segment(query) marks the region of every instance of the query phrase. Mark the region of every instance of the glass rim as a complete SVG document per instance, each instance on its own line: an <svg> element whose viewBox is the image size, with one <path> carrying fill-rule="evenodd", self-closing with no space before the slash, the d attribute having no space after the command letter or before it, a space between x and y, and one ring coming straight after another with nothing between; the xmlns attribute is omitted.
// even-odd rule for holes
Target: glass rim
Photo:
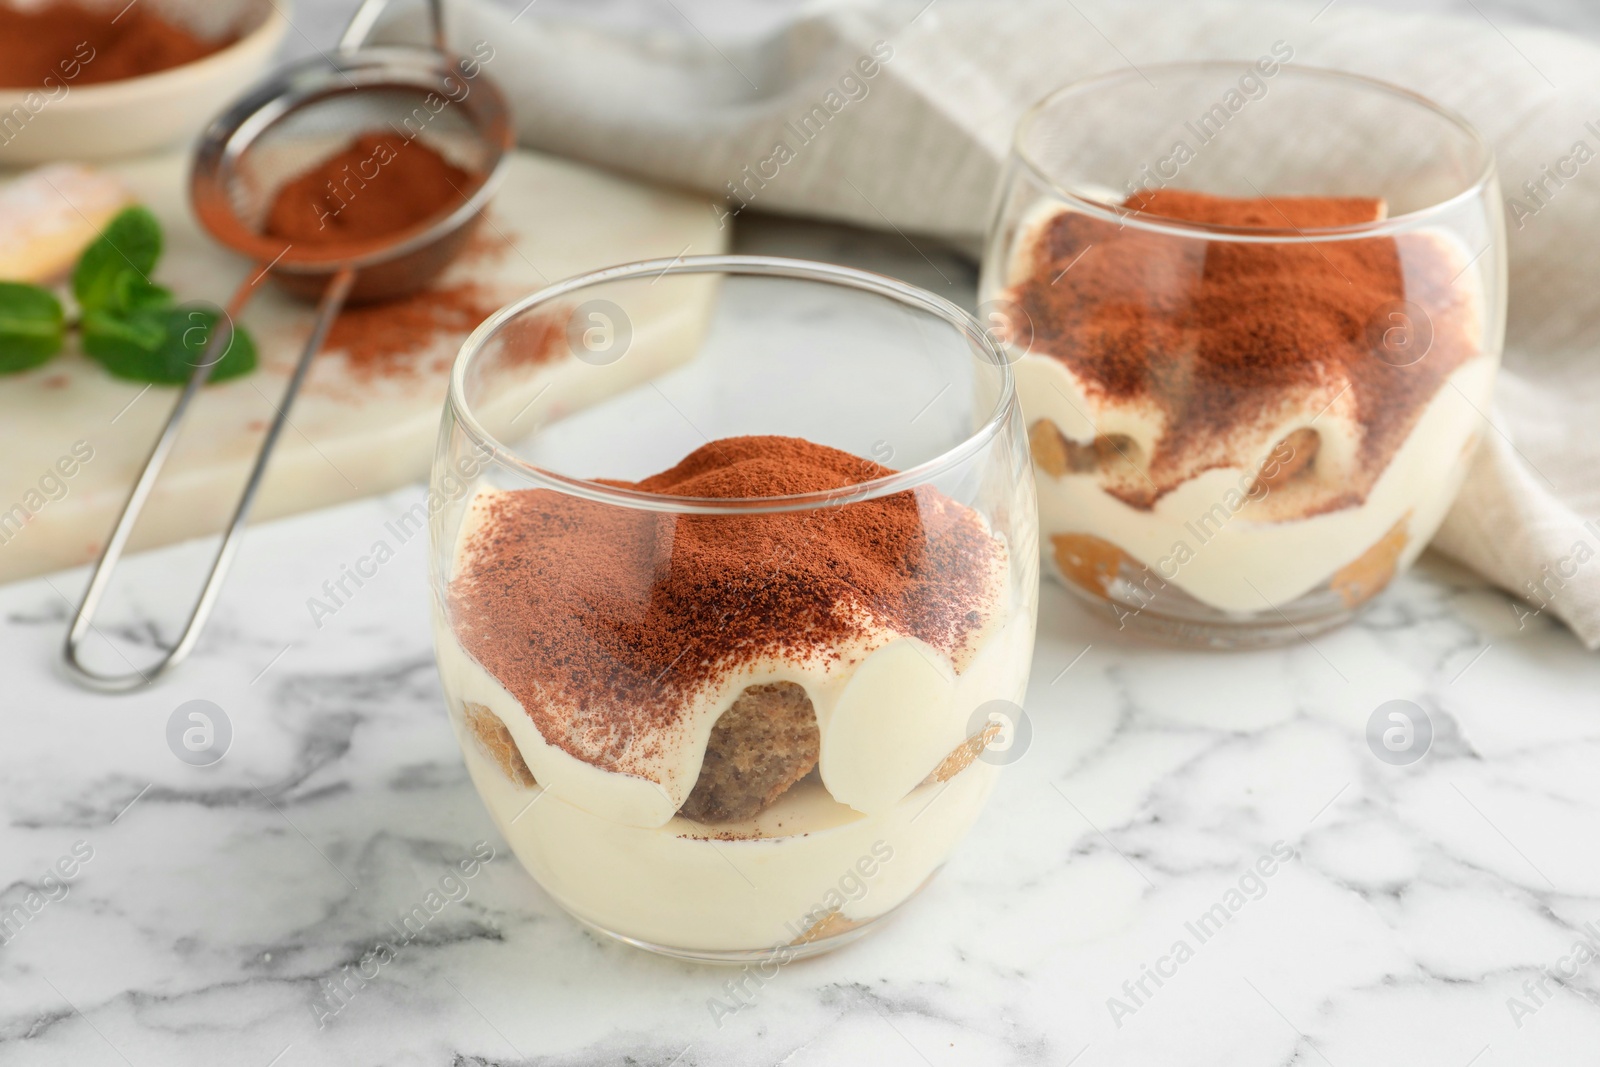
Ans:
<svg viewBox="0 0 1600 1067"><path fill-rule="evenodd" d="M686 256L635 261L569 277L506 304L479 325L464 341L451 370L446 409L489 459L516 472L538 486L597 502L635 509L680 514L774 513L840 506L902 492L920 486L971 458L1000 433L1017 404L1013 370L1000 347L971 314L944 297L886 275L818 261L756 255L725 254ZM891 474L835 489L802 494L739 498L680 497L612 486L593 480L561 474L525 461L481 424L466 397L466 374L477 356L502 329L525 313L579 291L604 283L671 274L720 274L786 278L846 287L883 297L939 318L959 331L1000 374L1000 389L992 408L982 424L955 446L924 462Z"/></svg>
<svg viewBox="0 0 1600 1067"><path fill-rule="evenodd" d="M1194 61L1148 64L1136 70L1113 71L1075 80L1052 91L1029 106L1018 121L1012 138L1011 156L1064 201L1083 212L1116 224L1167 235L1247 243L1288 243L1351 239L1379 235L1408 228L1480 195L1496 176L1494 152L1480 131L1460 113L1412 91L1377 78L1325 67L1282 64L1280 72L1296 80L1332 82L1374 90L1419 106L1463 134L1480 161L1476 175L1463 188L1445 198L1412 211L1369 222L1330 227L1301 227L1263 228L1217 225L1171 218L1126 208L1067 190L1024 148L1024 141L1045 110L1064 99L1161 72L1193 74L1209 71L1235 71L1255 68L1256 61L1239 59Z"/></svg>

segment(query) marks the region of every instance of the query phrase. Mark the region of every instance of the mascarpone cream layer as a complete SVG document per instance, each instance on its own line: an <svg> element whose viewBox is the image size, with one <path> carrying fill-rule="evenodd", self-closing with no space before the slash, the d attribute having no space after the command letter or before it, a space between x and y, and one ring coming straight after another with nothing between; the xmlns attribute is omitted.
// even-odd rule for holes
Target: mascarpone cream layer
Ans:
<svg viewBox="0 0 1600 1067"><path fill-rule="evenodd" d="M820 653L802 664L786 658L762 658L722 677L690 700L681 717L682 728L666 736L657 777L604 770L546 742L522 705L461 646L438 611L435 622L436 651L443 687L454 701L483 705L505 724L530 770L542 787L599 819L639 827L660 827L671 821L697 781L712 726L748 686L784 681L802 686L813 705L820 735L819 775L832 798L865 815L880 815L892 809L970 734L975 711L995 698L1021 703L1034 639L1031 617L1003 609L958 674L948 659L920 640L884 631L831 658Z"/></svg>
<svg viewBox="0 0 1600 1067"><path fill-rule="evenodd" d="M598 818L636 827L660 827L672 819L695 786L714 723L748 686L788 681L802 687L813 705L820 736L819 777L834 799L868 816L887 813L969 735L973 713L993 698L1021 702L1032 648L1033 622L1011 587L1009 553L999 539L988 584L991 605L985 625L970 637L955 661L919 639L867 621L860 636L849 644L818 649L807 658L761 656L719 675L686 698L680 714L667 726L625 724L631 749L648 756L629 760L636 773L606 770L546 740L519 701L460 645L439 609L436 613L436 647L442 683L453 699L482 705L501 718L539 785ZM464 563L462 552L488 509L479 506L494 489L484 489L474 501L458 539L457 572Z"/></svg>
<svg viewBox="0 0 1600 1067"><path fill-rule="evenodd" d="M761 950L794 942L820 921L853 923L879 917L909 898L945 860L975 822L994 784L998 767L977 759L946 782L924 782L939 762L969 735L977 708L990 700L1022 701L1032 649L1033 619L1028 611L994 626L958 676L932 649L907 637L887 641L846 671L797 671L790 662L759 665L719 688L726 702L709 714L712 720L749 684L781 679L804 685L818 712L822 756L818 769L751 820L709 826L676 816L675 804L658 783L637 776L603 771L543 742L521 705L461 647L436 609L435 638L441 677L469 772L492 817L524 866L566 910L607 931L659 945L703 951ZM539 785L520 787L489 759L463 720L463 703L481 704L505 723ZM703 738L687 779L692 787L704 749Z"/></svg>
<svg viewBox="0 0 1600 1067"><path fill-rule="evenodd" d="M519 788L482 751L453 708L452 714L471 777L497 825L522 864L564 909L604 930L657 945L700 951L756 951L793 943L816 929L831 933L838 921L859 922L881 916L909 898L939 867L977 819L994 784L998 768L978 760L946 783L923 785L878 814L867 816L834 801L813 777L800 782L749 823L713 828L736 840L709 838L710 828L678 817L659 827L631 826L595 816L538 787Z"/></svg>
<svg viewBox="0 0 1600 1067"><path fill-rule="evenodd" d="M1043 550L1048 560L1051 535L1082 532L1109 541L1199 601L1226 612L1253 613L1282 606L1323 585L1333 573L1362 555L1404 518L1407 540L1398 565L1407 566L1433 536L1454 498L1491 397L1496 360L1482 354L1461 365L1437 391L1362 503L1301 518L1294 517L1293 486L1273 490L1257 501L1249 499L1256 473L1274 443L1307 424L1320 433L1323 442L1314 460L1314 479L1336 479L1353 458L1356 427L1334 428L1353 421L1337 400L1320 418L1311 403L1262 434L1261 459L1248 468L1218 468L1194 477L1162 496L1149 511L1137 509L1103 491L1093 472L1055 477L1035 466ZM1129 411L1095 410L1067 368L1057 360L1030 354L1016 364L1020 395L1028 420L1049 419L1071 438L1086 442L1098 434L1131 433L1141 415Z"/></svg>
<svg viewBox="0 0 1600 1067"><path fill-rule="evenodd" d="M1404 519L1406 539L1397 567L1409 565L1435 533L1459 488L1490 397L1499 354L1484 352L1483 292L1478 273L1466 269L1474 257L1451 232L1428 230L1411 235L1428 240L1441 258L1454 266L1464 310L1447 342L1478 351L1442 383L1361 503L1327 511L1325 504L1371 476L1360 468L1366 433L1347 382L1337 374L1218 436L1209 449L1236 461L1204 471L1163 494L1149 511L1135 508L1106 492L1095 472L1052 475L1035 464L1042 552L1053 573L1051 535L1086 533L1110 542L1192 597L1222 611L1251 614L1285 605L1321 586L1340 568L1360 557ZM1085 446L1101 436L1131 440L1130 463L1116 464L1116 476L1139 489L1139 461L1153 454L1167 429L1167 412L1149 396L1107 400L1084 386L1066 364L1035 348L1014 359L1018 393L1028 424L1048 418L1066 438ZM1317 431L1319 447L1309 470L1267 493L1251 487L1278 444L1303 427ZM1035 249L1064 207L1045 201L1024 214L1006 271L1009 283L1018 283L1035 267Z"/></svg>

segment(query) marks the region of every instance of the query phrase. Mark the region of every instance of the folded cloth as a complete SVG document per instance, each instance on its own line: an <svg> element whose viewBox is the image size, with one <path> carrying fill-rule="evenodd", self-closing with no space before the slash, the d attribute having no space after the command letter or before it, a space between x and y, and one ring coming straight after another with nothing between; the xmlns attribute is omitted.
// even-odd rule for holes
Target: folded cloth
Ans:
<svg viewBox="0 0 1600 1067"><path fill-rule="evenodd" d="M1279 43L1293 50L1291 63L1360 72L1409 88L1466 115L1494 146L1507 203L1510 300L1505 371L1469 481L1433 545L1526 601L1514 609L1521 627L1546 614L1563 619L1591 649L1600 645L1600 285L1600 48L1568 35L1475 18L1379 11L1336 0L1300 4L1227 1L1116 4L1086 0L842 0L797 5L776 23L733 33L676 4L673 25L630 26L547 5L507 8L477 0L458 5L454 40L483 41L495 50L487 68L512 95L521 139L531 146L718 195L724 225L747 208L835 219L980 247L1014 125L1027 106L1068 80L1162 61L1261 57ZM415 34L417 28L395 25L391 36Z"/></svg>

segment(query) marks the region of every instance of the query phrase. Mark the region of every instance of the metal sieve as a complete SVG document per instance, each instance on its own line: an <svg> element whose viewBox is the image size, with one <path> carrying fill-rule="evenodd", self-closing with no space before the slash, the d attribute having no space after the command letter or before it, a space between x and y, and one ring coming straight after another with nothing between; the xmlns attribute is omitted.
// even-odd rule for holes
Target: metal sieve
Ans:
<svg viewBox="0 0 1600 1067"><path fill-rule="evenodd" d="M451 55L444 47L439 0L432 2L434 47L360 47L384 0L369 0L356 15L334 55L293 64L258 85L216 119L204 133L195 154L190 181L190 201L202 226L218 241L262 265L235 290L158 437L101 554L67 634L63 652L67 673L84 685L101 691L128 691L147 684L191 652L219 594L271 454L299 388L334 319L346 303L397 298L424 288L459 252L476 225L498 179L513 136L503 95L472 60ZM278 404L204 585L178 641L156 664L123 675L90 670L80 661L80 649L138 517L179 434L185 413L231 342L232 326L267 276L298 296L317 300L316 320ZM280 186L343 149L354 135L374 129L428 145L452 163L484 179L451 213L354 249L295 245L260 232L267 210Z"/></svg>

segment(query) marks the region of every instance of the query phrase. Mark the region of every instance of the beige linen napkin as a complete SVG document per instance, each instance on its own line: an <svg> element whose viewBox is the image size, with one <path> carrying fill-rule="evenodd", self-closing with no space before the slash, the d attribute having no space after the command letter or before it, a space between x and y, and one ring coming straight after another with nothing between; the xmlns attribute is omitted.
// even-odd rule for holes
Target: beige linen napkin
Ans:
<svg viewBox="0 0 1600 1067"><path fill-rule="evenodd" d="M1030 103L1065 82L1095 73L1179 59L1255 58L1281 42L1293 50L1292 64L1341 68L1398 83L1463 112L1493 144L1509 205L1510 311L1505 371L1475 468L1434 545L1528 602L1515 609L1524 626L1547 614L1564 619L1589 647L1600 646L1600 197L1600 48L1566 35L1473 18L1387 12L1338 0L1305 4L1244 2L1097 3L1090 0L843 0L799 6L780 23L735 34L680 6L670 28L599 25L579 12L543 5L505 9L479 0L457 11L456 33L496 48L488 69L510 90L524 143L661 181L723 194L727 222L748 208L824 217L900 232L912 244L933 235L979 248L1015 120ZM1580 140L1595 159L1571 162Z"/></svg>

